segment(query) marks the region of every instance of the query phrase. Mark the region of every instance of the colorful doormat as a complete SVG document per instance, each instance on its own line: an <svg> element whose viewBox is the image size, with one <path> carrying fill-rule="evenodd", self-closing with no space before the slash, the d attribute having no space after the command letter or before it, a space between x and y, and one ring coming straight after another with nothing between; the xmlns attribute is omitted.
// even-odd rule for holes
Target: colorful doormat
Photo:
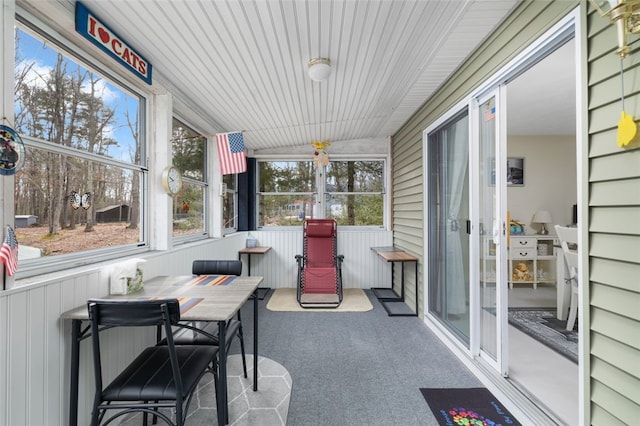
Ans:
<svg viewBox="0 0 640 426"><path fill-rule="evenodd" d="M420 388L421 392L431 409L439 424L444 426L459 425L465 425L522 426L511 414L486 388Z"/></svg>

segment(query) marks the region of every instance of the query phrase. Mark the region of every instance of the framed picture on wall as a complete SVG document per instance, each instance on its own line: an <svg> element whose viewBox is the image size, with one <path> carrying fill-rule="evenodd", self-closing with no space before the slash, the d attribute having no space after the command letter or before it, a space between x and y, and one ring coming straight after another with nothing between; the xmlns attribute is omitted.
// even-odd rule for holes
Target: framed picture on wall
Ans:
<svg viewBox="0 0 640 426"><path fill-rule="evenodd" d="M507 173L507 186L524 186L525 181L524 168L524 158L520 157L507 157L507 165L506 169ZM495 164L492 160L491 168L490 185L493 186L495 185Z"/></svg>
<svg viewBox="0 0 640 426"><path fill-rule="evenodd" d="M525 181L524 168L524 158L520 157L507 157L507 186L524 186Z"/></svg>

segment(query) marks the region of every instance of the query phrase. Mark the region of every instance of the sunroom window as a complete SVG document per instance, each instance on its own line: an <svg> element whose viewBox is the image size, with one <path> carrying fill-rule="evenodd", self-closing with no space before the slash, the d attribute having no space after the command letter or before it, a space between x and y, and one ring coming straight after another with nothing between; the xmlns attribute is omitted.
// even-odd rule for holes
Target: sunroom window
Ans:
<svg viewBox="0 0 640 426"><path fill-rule="evenodd" d="M238 215L237 209L238 203L237 180L237 174L228 174L223 176L223 224L222 228L224 233L231 233L237 231Z"/></svg>
<svg viewBox="0 0 640 426"><path fill-rule="evenodd" d="M329 161L327 165L315 168L313 161L258 161L259 186L258 197L259 226L297 226L305 218L335 218L340 226L384 226L385 199L384 182L384 160L345 160L341 161Z"/></svg>
<svg viewBox="0 0 640 426"><path fill-rule="evenodd" d="M80 260L79 252L86 263L87 252L102 252L145 245L141 194L146 175L144 121L144 98L116 82L92 70L89 65L24 28L15 27L16 60L15 65L15 130L22 136L27 151L24 167L15 174L15 193L16 235L20 245L21 267L44 262L51 256L58 256L54 266L63 266L61 257Z"/></svg>
<svg viewBox="0 0 640 426"><path fill-rule="evenodd" d="M173 238L188 240L206 235L206 170L206 138L179 120L174 118L173 123L171 144L173 165L180 170L183 178L183 187L173 199Z"/></svg>
<svg viewBox="0 0 640 426"><path fill-rule="evenodd" d="M383 161L331 161L325 166L324 181L325 201L324 205L325 217L336 219L339 225L363 226L383 226L384 196Z"/></svg>
<svg viewBox="0 0 640 426"><path fill-rule="evenodd" d="M283 226L299 225L304 218L312 218L319 215L315 207L316 193L316 176L312 161L260 161L258 164L259 188L257 196L257 202L259 215L258 222L258 227Z"/></svg>

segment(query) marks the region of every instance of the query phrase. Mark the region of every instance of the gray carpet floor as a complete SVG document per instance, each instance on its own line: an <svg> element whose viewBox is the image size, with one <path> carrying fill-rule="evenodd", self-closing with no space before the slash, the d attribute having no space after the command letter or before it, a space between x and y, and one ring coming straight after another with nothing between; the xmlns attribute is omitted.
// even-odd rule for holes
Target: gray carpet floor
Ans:
<svg viewBox="0 0 640 426"><path fill-rule="evenodd" d="M288 426L347 426L438 425L420 391L420 387L478 387L483 386L450 351L430 331L418 317L390 317L371 292L366 291L375 309L361 313L295 312L273 312L266 309L268 298L260 302L259 319L259 356L271 359L283 366L291 375L292 387L287 422ZM246 342L251 349L253 315L252 304L247 304L242 311ZM237 349L235 342L232 351ZM261 426L266 423L256 422Z"/></svg>
<svg viewBox="0 0 640 426"><path fill-rule="evenodd" d="M253 392L253 356L247 353L247 360L248 378L244 378L241 355L233 354L228 357L227 370L230 426L251 426L255 425L284 426L286 422L291 392L291 378L288 372L279 364L272 360L260 356L258 361L259 383L259 392ZM217 424L217 413L215 397L215 387L212 375L208 374L203 377L187 411L186 426L210 426ZM137 412L122 417L119 426L139 426L143 424L143 415ZM175 413L168 409L159 409L166 415L175 422ZM157 424L162 425L167 424L159 419Z"/></svg>
<svg viewBox="0 0 640 426"><path fill-rule="evenodd" d="M238 410L231 401L229 426L281 426L284 418L287 426L437 426L437 422L421 393L419 388L482 387L481 383L469 371L435 336L418 317L390 317L371 292L366 290L374 309L366 312L274 312L266 309L269 297L259 301L259 359L266 358L290 376L285 379L286 385L291 384L288 409L278 400L276 417L273 410L251 410L247 416L245 409ZM215 425L215 403L213 399L210 378L205 378L201 384L201 392L189 410L188 426ZM253 352L253 302L242 308L242 318L248 355ZM235 339L230 350L230 375L240 375L239 344ZM243 390L251 386L251 379L238 378ZM128 419L127 425L140 424L141 416ZM229 392L234 395L232 379ZM261 381L263 390L269 385Z"/></svg>

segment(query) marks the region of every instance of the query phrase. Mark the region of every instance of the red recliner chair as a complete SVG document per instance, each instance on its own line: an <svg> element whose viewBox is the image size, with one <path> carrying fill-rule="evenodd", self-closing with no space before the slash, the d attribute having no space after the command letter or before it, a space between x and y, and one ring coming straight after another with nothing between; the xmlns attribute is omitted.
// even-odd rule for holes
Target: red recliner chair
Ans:
<svg viewBox="0 0 640 426"><path fill-rule="evenodd" d="M337 222L332 219L308 219L303 222L303 255L295 255L298 265L298 277L297 300L302 308L336 308L342 303L342 277L341 268L344 256L337 254Z"/></svg>

